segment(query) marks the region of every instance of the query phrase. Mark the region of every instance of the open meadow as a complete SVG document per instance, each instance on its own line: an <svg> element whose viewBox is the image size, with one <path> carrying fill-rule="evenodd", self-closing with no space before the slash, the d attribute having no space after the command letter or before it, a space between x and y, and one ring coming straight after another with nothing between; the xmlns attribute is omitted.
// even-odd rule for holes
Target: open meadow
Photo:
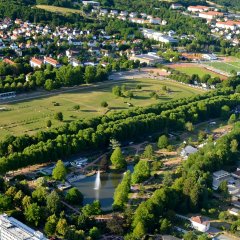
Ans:
<svg viewBox="0 0 240 240"><path fill-rule="evenodd" d="M60 125L63 123L54 119L55 112L62 112L64 117L64 122L69 122L81 118L87 118L96 116L119 110L129 109L128 103L130 103L134 106L145 106L161 102L166 102L170 100L186 97L202 93L204 90L197 89L168 80L150 79L136 79L132 80L125 80L113 85L110 81L96 87L94 86L66 93L62 93L48 97L43 97L31 100L7 104L0 104L1 111L0 112L0 139L9 134L19 135L24 134L32 134L37 131L46 129L46 121L51 119L53 128ZM126 86L126 90L133 93L134 97L131 99L124 97L116 97L112 92L112 87L117 85L120 86L124 84ZM105 101L109 104L107 108L102 107L100 103ZM158 99L150 96L151 92L158 96ZM74 110L74 106L80 105L80 110ZM169 91L162 90L163 86L167 87ZM138 89L140 85L142 89Z"/></svg>
<svg viewBox="0 0 240 240"><path fill-rule="evenodd" d="M75 13L82 14L82 11L81 10L69 8L61 7L46 5L36 5L37 8L42 9L46 11L58 13L64 14L68 14Z"/></svg>

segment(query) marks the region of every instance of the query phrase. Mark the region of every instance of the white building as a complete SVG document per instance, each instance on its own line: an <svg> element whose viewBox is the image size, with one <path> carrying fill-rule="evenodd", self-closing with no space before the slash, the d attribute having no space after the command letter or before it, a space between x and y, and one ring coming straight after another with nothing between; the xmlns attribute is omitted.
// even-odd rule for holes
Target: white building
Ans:
<svg viewBox="0 0 240 240"><path fill-rule="evenodd" d="M177 3L173 3L170 8L174 10L182 9L183 7L183 5Z"/></svg>
<svg viewBox="0 0 240 240"><path fill-rule="evenodd" d="M210 226L210 222L205 219L204 218L200 216L195 216L197 217L191 217L191 219L190 220L193 228L201 232L207 232L209 230Z"/></svg>
<svg viewBox="0 0 240 240"><path fill-rule="evenodd" d="M41 68L41 67L43 63L43 60L33 57L34 58L31 58L30 62L30 66L34 68L39 67L37 68Z"/></svg>
<svg viewBox="0 0 240 240"><path fill-rule="evenodd" d="M4 214L0 215L0 240L47 240L47 239L41 232L37 231L36 231L19 221L12 217L8 217L7 214Z"/></svg>
<svg viewBox="0 0 240 240"><path fill-rule="evenodd" d="M129 15L130 18L135 18L137 15L137 13L135 12L131 12Z"/></svg>
<svg viewBox="0 0 240 240"><path fill-rule="evenodd" d="M228 212L233 215L238 216L239 216L239 214L240 210L237 208L230 208L232 209L228 209Z"/></svg>
<svg viewBox="0 0 240 240"><path fill-rule="evenodd" d="M219 186L221 183L221 182L225 181L229 181L233 178L231 178L231 174L229 172L222 170L220 170L213 173L213 179L212 186L213 190L217 190Z"/></svg>
<svg viewBox="0 0 240 240"><path fill-rule="evenodd" d="M149 21L149 23L154 24L161 24L161 19L159 18L150 18Z"/></svg>
<svg viewBox="0 0 240 240"><path fill-rule="evenodd" d="M229 29L233 31L240 27L240 22L234 21L226 21L224 22L220 21L216 23L216 27L224 29Z"/></svg>
<svg viewBox="0 0 240 240"><path fill-rule="evenodd" d="M210 10L209 9L209 7L205 6L197 5L199 6L189 6L187 9L188 11L193 12L202 12Z"/></svg>
<svg viewBox="0 0 240 240"><path fill-rule="evenodd" d="M142 29L142 32L145 38L153 39L160 42L167 43L178 43L178 40L170 36L166 35L163 34L163 33L150 29Z"/></svg>
<svg viewBox="0 0 240 240"><path fill-rule="evenodd" d="M198 150L198 149L193 147L189 145L184 148L182 150L180 154L181 156L182 157L186 159L189 155L197 152Z"/></svg>
<svg viewBox="0 0 240 240"><path fill-rule="evenodd" d="M135 55L130 57L130 60L136 61L137 60L141 63L145 63L149 66L153 66L158 63L162 63L163 61L163 59L155 54L150 52L151 53L145 54Z"/></svg>
<svg viewBox="0 0 240 240"><path fill-rule="evenodd" d="M100 3L95 1L82 1L83 5L87 6L86 5L96 6L100 6Z"/></svg>
<svg viewBox="0 0 240 240"><path fill-rule="evenodd" d="M218 17L223 17L224 15L223 13L215 11L209 11L207 12L200 12L199 15L200 18L203 18L207 20L212 20L217 18Z"/></svg>
<svg viewBox="0 0 240 240"><path fill-rule="evenodd" d="M209 61L216 60L218 59L216 55L214 54L204 54L203 53L202 58Z"/></svg>

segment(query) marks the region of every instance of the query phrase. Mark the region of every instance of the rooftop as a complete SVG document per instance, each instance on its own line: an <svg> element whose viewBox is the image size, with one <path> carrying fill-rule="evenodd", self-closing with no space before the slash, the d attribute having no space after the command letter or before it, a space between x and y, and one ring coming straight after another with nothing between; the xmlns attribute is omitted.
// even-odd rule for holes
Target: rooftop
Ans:
<svg viewBox="0 0 240 240"><path fill-rule="evenodd" d="M5 232L6 232L17 240L17 239L26 240L47 240L41 232L33 230L33 229L22 223L16 219L12 217L8 217L8 215L7 214L3 214L1 215L0 216L0 228L5 230Z"/></svg>
<svg viewBox="0 0 240 240"><path fill-rule="evenodd" d="M206 219L201 216L194 216L196 217L191 217L191 221L194 222L201 224L206 225L209 223Z"/></svg>

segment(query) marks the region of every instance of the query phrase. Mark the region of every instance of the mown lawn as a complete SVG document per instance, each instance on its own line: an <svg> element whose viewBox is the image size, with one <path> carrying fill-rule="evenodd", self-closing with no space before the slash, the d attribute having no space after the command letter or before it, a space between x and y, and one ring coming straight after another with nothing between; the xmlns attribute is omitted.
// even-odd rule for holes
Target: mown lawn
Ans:
<svg viewBox="0 0 240 240"><path fill-rule="evenodd" d="M27 101L0 105L0 108L6 108L6 111L0 111L0 139L9 134L19 135L22 134L31 134L37 131L46 129L46 121L50 119L53 123L52 127L60 126L62 123L53 119L56 112L62 112L64 117L64 122L70 122L76 119L93 117L104 114L109 111L110 112L129 109L127 103L131 103L134 106L145 106L160 102L166 102L170 100L184 97L188 97L203 92L203 90L192 88L173 81L152 79L134 79L121 82L120 86L124 83L127 89L133 92L134 96L132 99L121 97L117 97L112 94L112 85L108 84L95 87L91 87L87 89L76 90L75 92L63 93L49 97L44 97ZM151 98L150 93L154 91L159 95L159 99ZM168 93L162 90L163 85L165 85L172 90ZM101 101L105 101L109 104L108 108L101 107ZM76 105L80 105L80 110L77 111L72 108ZM141 85L142 89L136 89L137 85Z"/></svg>
<svg viewBox="0 0 240 240"><path fill-rule="evenodd" d="M175 69L184 73L190 76L194 75L192 74L197 74L201 77L202 77L206 74L210 74L213 77L218 77L222 78L223 76L219 74L212 72L202 67L176 67Z"/></svg>
<svg viewBox="0 0 240 240"><path fill-rule="evenodd" d="M207 64L207 65L220 70L228 73L231 73L232 69L233 70L237 72L240 72L240 61L238 62L212 62Z"/></svg>

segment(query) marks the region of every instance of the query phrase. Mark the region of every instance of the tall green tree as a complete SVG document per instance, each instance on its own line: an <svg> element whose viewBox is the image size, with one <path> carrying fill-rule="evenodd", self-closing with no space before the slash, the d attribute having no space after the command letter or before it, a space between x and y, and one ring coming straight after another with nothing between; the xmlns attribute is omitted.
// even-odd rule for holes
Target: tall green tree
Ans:
<svg viewBox="0 0 240 240"><path fill-rule="evenodd" d="M167 147L169 143L168 139L166 135L163 135L159 137L158 142L158 147L159 149L166 148Z"/></svg>
<svg viewBox="0 0 240 240"><path fill-rule="evenodd" d="M39 222L41 218L41 208L36 204L38 203L34 203L30 204L27 208L25 208L24 214L27 221L28 222L35 225L36 226L38 226Z"/></svg>
<svg viewBox="0 0 240 240"><path fill-rule="evenodd" d="M144 181L150 177L150 167L149 162L144 160L141 160L135 165L133 174L132 175L132 182L133 184L140 183Z"/></svg>
<svg viewBox="0 0 240 240"><path fill-rule="evenodd" d="M55 190L53 191L48 195L46 199L47 209L52 213L57 213L61 205L60 198L57 192Z"/></svg>
<svg viewBox="0 0 240 240"><path fill-rule="evenodd" d="M120 184L119 184L115 190L114 195L113 209L116 210L123 209L124 204L127 202L131 184L131 175L130 171L127 171L124 175L122 180Z"/></svg>
<svg viewBox="0 0 240 240"><path fill-rule="evenodd" d="M110 158L112 164L115 169L124 169L122 168L126 167L126 161L123 155L120 147L117 147L113 152Z"/></svg>
<svg viewBox="0 0 240 240"><path fill-rule="evenodd" d="M75 187L72 188L67 191L66 197L65 195L65 200L71 204L77 204L82 205L83 201L83 196L81 192Z"/></svg>
<svg viewBox="0 0 240 240"><path fill-rule="evenodd" d="M153 157L153 149L152 144L151 146L150 144L146 146L144 152L143 153L143 157L149 159L150 161Z"/></svg>
<svg viewBox="0 0 240 240"><path fill-rule="evenodd" d="M57 164L56 162L56 165L53 170L52 175L55 180L59 180L61 181L65 179L67 172L63 162L61 160L58 160Z"/></svg>

